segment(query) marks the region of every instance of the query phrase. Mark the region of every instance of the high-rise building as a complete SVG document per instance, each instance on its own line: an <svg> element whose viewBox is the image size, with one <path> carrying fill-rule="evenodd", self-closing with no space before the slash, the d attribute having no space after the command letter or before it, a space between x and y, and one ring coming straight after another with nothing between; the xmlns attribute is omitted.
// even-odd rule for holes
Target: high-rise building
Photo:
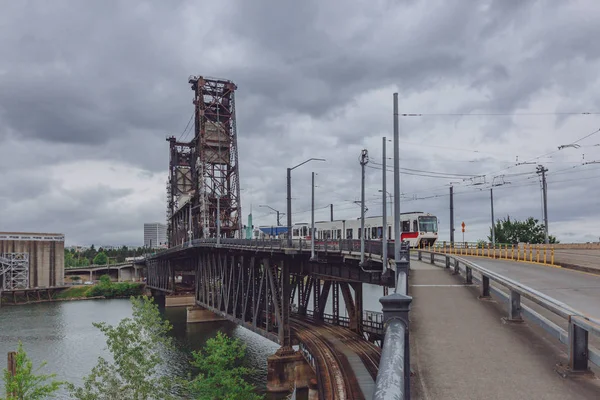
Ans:
<svg viewBox="0 0 600 400"><path fill-rule="evenodd" d="M144 223L144 247L155 248L163 247L167 246L167 228L166 224L158 223Z"/></svg>

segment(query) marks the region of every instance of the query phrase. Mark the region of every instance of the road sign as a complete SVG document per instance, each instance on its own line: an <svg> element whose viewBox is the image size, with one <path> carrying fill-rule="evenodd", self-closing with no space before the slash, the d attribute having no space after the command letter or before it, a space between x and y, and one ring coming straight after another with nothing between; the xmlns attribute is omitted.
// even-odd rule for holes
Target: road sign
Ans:
<svg viewBox="0 0 600 400"><path fill-rule="evenodd" d="M464 222L464 220L461 225L462 227L462 232L465 232L465 226L466 226Z"/></svg>

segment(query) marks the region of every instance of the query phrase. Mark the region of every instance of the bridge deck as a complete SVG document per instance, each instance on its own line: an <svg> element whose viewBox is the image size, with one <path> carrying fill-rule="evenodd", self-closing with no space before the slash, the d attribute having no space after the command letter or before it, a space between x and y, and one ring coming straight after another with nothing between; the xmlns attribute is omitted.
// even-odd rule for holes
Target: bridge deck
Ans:
<svg viewBox="0 0 600 400"><path fill-rule="evenodd" d="M292 318L290 327L301 341L318 360L317 377L319 386L323 391L325 398L338 399L371 399L373 395L374 385L378 369L381 352L380 348L365 340L360 336L346 328L317 322L308 318Z"/></svg>
<svg viewBox="0 0 600 400"><path fill-rule="evenodd" d="M505 324L501 319L507 314L503 305L495 302L478 300L479 291L478 287L464 287L462 278L453 276L441 268L413 260L411 264L410 294L413 298L411 317L411 365L416 374L412 382L413 399L565 399L569 398L586 399L597 399L600 392L599 381L584 377L564 379L553 370L558 361L566 362L566 349L548 336L544 331L529 323Z"/></svg>

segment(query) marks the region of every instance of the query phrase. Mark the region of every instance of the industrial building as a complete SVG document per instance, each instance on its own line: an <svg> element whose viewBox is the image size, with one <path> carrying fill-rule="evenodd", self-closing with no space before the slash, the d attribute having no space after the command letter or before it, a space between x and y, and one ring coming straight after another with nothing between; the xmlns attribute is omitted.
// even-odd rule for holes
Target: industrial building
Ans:
<svg viewBox="0 0 600 400"><path fill-rule="evenodd" d="M166 224L162 224L157 222L155 223L144 223L144 247L152 248L156 248L165 247L167 243L167 228Z"/></svg>
<svg viewBox="0 0 600 400"><path fill-rule="evenodd" d="M53 233L34 233L0 232L0 290L10 290L30 288L41 288L64 286L64 235Z"/></svg>

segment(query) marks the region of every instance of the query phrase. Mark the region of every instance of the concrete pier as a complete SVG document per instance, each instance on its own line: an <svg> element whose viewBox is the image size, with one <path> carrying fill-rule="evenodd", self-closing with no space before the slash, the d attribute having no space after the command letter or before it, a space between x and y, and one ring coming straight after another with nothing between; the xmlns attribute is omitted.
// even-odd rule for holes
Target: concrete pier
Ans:
<svg viewBox="0 0 600 400"><path fill-rule="evenodd" d="M172 307L189 306L193 306L195 303L195 296L192 294L188 295L182 296L173 296L167 295L166 298L165 303L165 307Z"/></svg>
<svg viewBox="0 0 600 400"><path fill-rule="evenodd" d="M188 306L187 309L187 323L200 323L205 322L222 321L226 319L214 313L199 306Z"/></svg>
<svg viewBox="0 0 600 400"><path fill-rule="evenodd" d="M314 372L305 360L301 353L290 348L286 349L280 348L275 354L268 357L267 361L268 365L267 378L267 392L291 392L295 386L298 388L308 388L310 384L310 380L315 378Z"/></svg>

